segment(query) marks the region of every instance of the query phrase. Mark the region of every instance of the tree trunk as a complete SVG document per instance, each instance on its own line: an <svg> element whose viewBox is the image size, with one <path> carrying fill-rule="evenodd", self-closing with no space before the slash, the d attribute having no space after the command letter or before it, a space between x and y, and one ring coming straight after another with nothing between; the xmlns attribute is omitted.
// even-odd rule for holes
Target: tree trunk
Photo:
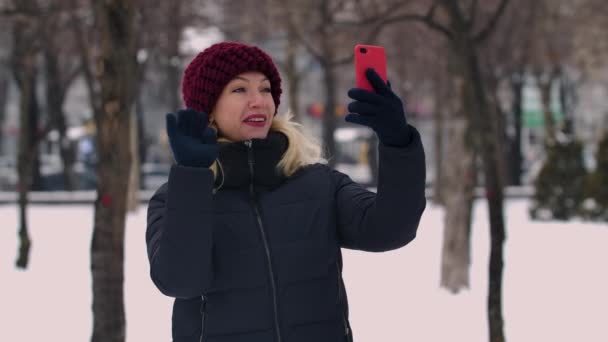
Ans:
<svg viewBox="0 0 608 342"><path fill-rule="evenodd" d="M300 103L299 99L300 85L300 75L297 68L297 37L293 23L289 22L287 35L288 34L286 50L285 72L289 85L288 89L289 101L289 108L294 116L294 121L301 122Z"/></svg>
<svg viewBox="0 0 608 342"><path fill-rule="evenodd" d="M444 140L445 128L445 117L446 103L445 99L447 94L444 83L442 80L442 74L447 73L447 70L442 70L435 73L434 81L435 97L434 124L434 154L435 174L433 184L433 196L432 201L439 205L446 205L443 196L444 173L443 166L446 155L444 152L444 141L451 141L447 139Z"/></svg>
<svg viewBox="0 0 608 342"><path fill-rule="evenodd" d="M181 57L179 47L183 30L183 16L181 15L182 1L172 1L167 4L169 7L169 11L172 15L166 16L169 21L167 36L168 40L167 63L166 67L167 77L167 92L169 96L170 111L176 111L181 107L182 102L180 98L181 63Z"/></svg>
<svg viewBox="0 0 608 342"><path fill-rule="evenodd" d="M336 80L333 67L330 65L326 64L322 67L324 83L326 90L325 102L323 114L323 144L327 153L328 158L328 165L333 168L336 164L336 146L334 136L336 125L335 111L336 105L336 100L335 96Z"/></svg>
<svg viewBox="0 0 608 342"><path fill-rule="evenodd" d="M4 144L3 146L4 138L3 131L2 127L5 127L4 123L6 115L6 107L8 95L9 83L9 77L4 70L0 70L0 156L4 154Z"/></svg>
<svg viewBox="0 0 608 342"><path fill-rule="evenodd" d="M502 285L503 263L503 249L505 237L505 232L503 206L504 199L503 194L503 182L500 177L499 162L501 148L497 143L497 129L492 120L495 116L494 109L489 102L485 89L475 46L469 43L464 45L470 79L468 83L472 88L470 95L475 108L470 119L472 123L473 131L477 137L475 149L481 153L483 165L485 191L489 209L489 216L491 247L489 266L488 314L489 328L489 342L505 342L502 309Z"/></svg>
<svg viewBox="0 0 608 342"><path fill-rule="evenodd" d="M36 60L37 52L32 43L36 34L36 22L31 18L21 18L15 21L13 28L13 48L11 56L11 69L20 92L19 99L19 135L17 157L18 182L17 186L18 196L20 225L19 230L19 246L16 267L24 269L28 266L31 241L29 237L27 216L28 194L32 184L34 158L37 153L37 122L36 118L38 110L36 99ZM16 8L23 10L31 9L35 6L31 3L24 1L15 4Z"/></svg>
<svg viewBox="0 0 608 342"><path fill-rule="evenodd" d="M474 187L475 183L473 175L474 161L473 153L465 140L468 132L468 123L464 117L455 117L446 122L446 140L450 142L446 147L444 165L450 165L444 171L441 184L442 188L442 199L445 207L444 226L444 234L442 251L441 274L441 286L455 293L469 286L470 244L471 213L474 196Z"/></svg>
<svg viewBox="0 0 608 342"><path fill-rule="evenodd" d="M564 133L572 137L575 133L573 113L573 108L575 107L576 97L576 90L575 85L568 77L565 73L561 73L559 77L559 95L561 108L564 115L563 122L563 129Z"/></svg>
<svg viewBox="0 0 608 342"><path fill-rule="evenodd" d="M138 140L139 142L138 128L136 115L130 115L131 122L130 123L130 143L129 148L131 155L131 159L132 167L130 168L128 192L127 203L127 211L132 212L138 211L139 203L140 169L139 164L139 157Z"/></svg>
<svg viewBox="0 0 608 342"><path fill-rule="evenodd" d="M498 96L499 80L491 76L484 79L484 87L488 88L487 97L487 111L485 115L489 116L488 119L492 125L493 138L496 154L493 161L496 162L498 175L498 179L501 180L503 188L508 181L509 177L508 152L506 149L507 143L506 144L507 138L506 126L507 126L506 114L502 109L499 103Z"/></svg>
<svg viewBox="0 0 608 342"><path fill-rule="evenodd" d="M491 247L489 266L489 284L487 310L490 342L504 342L502 307L502 290L503 248L505 237L505 232L503 212L503 184L499 174L497 157L500 150L496 140L496 126L491 123L495 113L488 100L477 52L477 42L465 18L459 4L448 0L443 0L440 4L447 12L450 18L450 24L451 38L449 42L452 54L451 58L462 71L463 78L462 82L465 90L462 94L470 130L468 135L475 152L480 154L482 159L485 191L489 209L489 216Z"/></svg>
<svg viewBox="0 0 608 342"><path fill-rule="evenodd" d="M19 71L14 71L21 74L19 83L20 93L20 127L17 164L18 176L19 210L20 223L19 236L20 245L16 265L19 268L26 269L29 261L29 251L31 246L31 242L28 231L27 208L28 204L28 192L31 187L34 163L34 156L37 152L37 146L36 137L32 135L34 129L30 126L35 125L35 114L37 111L35 88L36 79L35 74L35 55L20 55L24 60L22 67Z"/></svg>
<svg viewBox="0 0 608 342"><path fill-rule="evenodd" d="M132 31L133 8L129 0L98 0L95 2L100 28L100 55L97 61L98 69L97 76L100 84L102 111L96 116L98 161L97 170L97 199L95 203L94 228L91 246L91 266L93 282L93 342L123 342L125 338L125 320L123 284L124 276L124 251L125 219L127 207L127 192L132 161L131 150L131 111L133 96L132 78L136 71L136 64Z"/></svg>
<svg viewBox="0 0 608 342"><path fill-rule="evenodd" d="M543 116L544 121L545 135L545 143L548 145L552 145L555 143L556 135L556 126L553 112L551 106L551 89L553 81L553 76L548 76L541 75L537 76L538 86L540 91Z"/></svg>
<svg viewBox="0 0 608 342"><path fill-rule="evenodd" d="M512 107L514 130L515 133L510 143L510 174L511 184L516 185L521 185L522 177L522 172L523 158L521 146L522 136L523 97L523 73L517 73L510 78L511 91L513 95Z"/></svg>
<svg viewBox="0 0 608 342"><path fill-rule="evenodd" d="M450 101L446 104L451 115L449 119L444 120L446 139L445 159L442 163L449 166L443 170L440 186L445 209L444 224L444 234L441 269L441 286L455 293L469 286L470 246L470 236L471 214L474 196L475 177L474 168L474 154L469 140L467 140L470 135L468 118L470 107L467 101L466 67L456 54L448 62L449 79L452 93L447 97Z"/></svg>
<svg viewBox="0 0 608 342"><path fill-rule="evenodd" d="M334 136L336 125L336 92L337 82L335 72L335 66L331 63L334 61L335 53L328 26L322 26L320 34L321 57L319 61L321 65L325 90L325 101L323 115L323 120L322 135L323 143L328 159L328 166L333 167L336 165L336 146ZM332 15L329 2L325 1L320 3L320 10L319 14L322 18L322 22L331 25L331 17Z"/></svg>
<svg viewBox="0 0 608 342"><path fill-rule="evenodd" d="M138 150L138 162L136 163L138 171L139 177L138 183L140 190L144 188L145 177L143 168L141 167L146 161L146 154L147 140L144 127L145 127L145 115L141 96L141 87L139 87L138 93L135 99L135 107L137 130L138 140L137 138Z"/></svg>

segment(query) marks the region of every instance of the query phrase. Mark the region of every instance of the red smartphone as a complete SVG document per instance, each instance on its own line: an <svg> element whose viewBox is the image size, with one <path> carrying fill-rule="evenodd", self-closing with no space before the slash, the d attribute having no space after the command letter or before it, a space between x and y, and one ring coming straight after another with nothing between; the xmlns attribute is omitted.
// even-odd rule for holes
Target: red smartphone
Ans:
<svg viewBox="0 0 608 342"><path fill-rule="evenodd" d="M366 68L373 68L378 73L386 84L387 78L386 56L384 47L371 45L357 44L354 49L356 80L356 87L371 91L375 91L365 75Z"/></svg>

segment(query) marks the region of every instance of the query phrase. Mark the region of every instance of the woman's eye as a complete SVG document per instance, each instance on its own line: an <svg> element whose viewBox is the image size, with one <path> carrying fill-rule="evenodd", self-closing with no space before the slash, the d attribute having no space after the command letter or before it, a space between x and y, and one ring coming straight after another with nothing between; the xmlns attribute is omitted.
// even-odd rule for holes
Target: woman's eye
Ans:
<svg viewBox="0 0 608 342"><path fill-rule="evenodd" d="M233 91L233 92L238 93L240 93L245 92L245 88L243 87L237 87L239 88L235 88Z"/></svg>
<svg viewBox="0 0 608 342"><path fill-rule="evenodd" d="M266 93L270 93L271 92L271 88L270 87L266 87L262 89L262 92Z"/></svg>

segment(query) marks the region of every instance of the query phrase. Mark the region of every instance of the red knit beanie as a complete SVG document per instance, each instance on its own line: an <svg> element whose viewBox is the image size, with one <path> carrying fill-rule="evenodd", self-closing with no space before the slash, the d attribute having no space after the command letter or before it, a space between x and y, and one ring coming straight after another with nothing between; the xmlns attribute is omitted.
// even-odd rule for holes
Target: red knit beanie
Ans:
<svg viewBox="0 0 608 342"><path fill-rule="evenodd" d="M279 73L270 56L257 47L235 42L222 42L213 45L198 54L190 63L185 70L182 82L182 94L183 100L187 107L202 112L210 113L226 84L239 74L250 71L257 71L263 73L271 83L271 94L277 109L279 105L281 92L281 79Z"/></svg>

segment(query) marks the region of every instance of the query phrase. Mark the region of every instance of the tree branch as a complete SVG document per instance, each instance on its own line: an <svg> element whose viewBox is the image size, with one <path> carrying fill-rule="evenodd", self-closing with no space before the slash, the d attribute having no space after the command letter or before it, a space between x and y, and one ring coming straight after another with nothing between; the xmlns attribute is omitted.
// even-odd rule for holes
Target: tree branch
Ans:
<svg viewBox="0 0 608 342"><path fill-rule="evenodd" d="M447 39L452 39L452 32L446 27L435 21L433 18L435 4L431 9L428 14L424 15L414 14L405 14L393 17L388 18L383 21L384 24L388 24L396 22L407 21L417 21L421 22L425 24L430 28L434 30L443 34Z"/></svg>
<svg viewBox="0 0 608 342"><path fill-rule="evenodd" d="M394 13L398 10L403 6L402 2L396 2L391 6L381 13L374 16L372 16L358 20L349 20L335 21L335 27L356 27L361 26L370 25L387 17Z"/></svg>
<svg viewBox="0 0 608 342"><path fill-rule="evenodd" d="M508 3L509 3L509 0L502 0L498 8L494 14L490 19L486 27L479 32L474 38L475 43L479 44L489 37L489 36L493 31L502 15L504 13Z"/></svg>
<svg viewBox="0 0 608 342"><path fill-rule="evenodd" d="M472 0L468 13L470 14L467 23L468 27L473 28L475 24L478 12L478 0Z"/></svg>
<svg viewBox="0 0 608 342"><path fill-rule="evenodd" d="M79 19L76 13L77 7L76 1L72 0L73 10L69 12L70 16L70 20L77 46L80 60L81 69L84 75L89 95L89 100L91 107L94 112L97 112L101 110L101 105L99 101L99 97L95 88L95 79L90 61L90 55L87 47L85 35L82 22Z"/></svg>
<svg viewBox="0 0 608 342"><path fill-rule="evenodd" d="M69 11L69 7L66 7L54 5L50 5L49 7L43 8L12 8L6 7L0 8L0 17L15 17L38 18L47 15L66 12Z"/></svg>
<svg viewBox="0 0 608 342"><path fill-rule="evenodd" d="M310 54L316 59L321 59L322 57L320 53L313 46L310 42L308 42L300 30L295 29L294 33L295 35L297 40L303 45L308 52Z"/></svg>

